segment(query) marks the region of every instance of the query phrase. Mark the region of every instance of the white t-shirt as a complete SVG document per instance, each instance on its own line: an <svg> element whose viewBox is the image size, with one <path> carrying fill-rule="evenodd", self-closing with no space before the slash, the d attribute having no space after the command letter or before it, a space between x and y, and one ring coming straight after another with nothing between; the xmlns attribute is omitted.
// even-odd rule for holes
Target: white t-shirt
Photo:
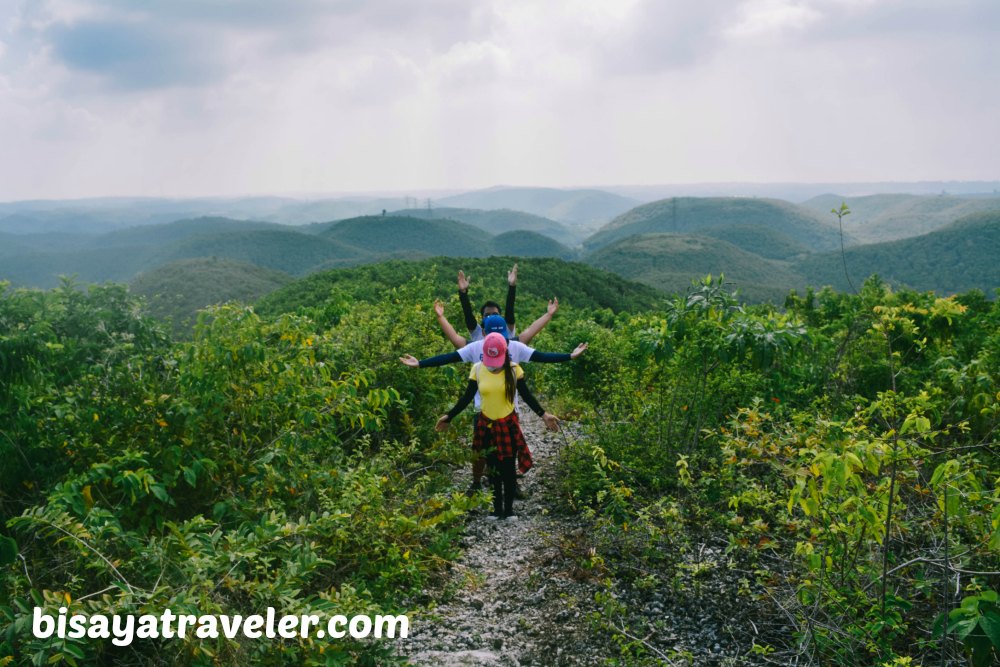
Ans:
<svg viewBox="0 0 1000 667"><path fill-rule="evenodd" d="M508 351L512 363L521 364L530 360L531 355L534 353L535 349L515 340L507 341ZM457 350L463 362L470 363L477 363L482 361L484 340L476 340ZM481 398L478 391L475 397L475 406L478 411L481 407Z"/></svg>

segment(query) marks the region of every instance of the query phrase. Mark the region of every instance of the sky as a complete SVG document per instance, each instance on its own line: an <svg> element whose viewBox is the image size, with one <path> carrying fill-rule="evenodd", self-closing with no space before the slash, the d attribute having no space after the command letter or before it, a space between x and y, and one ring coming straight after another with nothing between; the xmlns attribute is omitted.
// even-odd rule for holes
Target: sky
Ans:
<svg viewBox="0 0 1000 667"><path fill-rule="evenodd" d="M0 5L0 200L128 195L187 196L458 190L505 184L556 187L714 182L832 182L1000 179L1000 2L989 0L314 0L1 0Z"/></svg>

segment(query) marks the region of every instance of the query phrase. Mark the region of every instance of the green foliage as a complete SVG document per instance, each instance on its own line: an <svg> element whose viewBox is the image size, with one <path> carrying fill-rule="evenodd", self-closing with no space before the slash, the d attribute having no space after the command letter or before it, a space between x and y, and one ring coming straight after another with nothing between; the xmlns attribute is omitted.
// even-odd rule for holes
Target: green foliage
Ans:
<svg viewBox="0 0 1000 667"><path fill-rule="evenodd" d="M411 349L434 344L425 302L430 288L419 283L387 294L385 302L347 307L335 328L292 314L263 319L247 307L222 306L203 316L190 343L170 344L119 285L78 292L71 284L53 292L6 291L0 304L0 359L3 363L2 519L11 537L0 537L0 562L9 565L13 548L20 563L0 570L0 632L18 660L123 663L168 661L175 664L295 664L380 663L389 659L391 645L359 643L331 645L320 642L147 641L123 651L106 642L76 643L30 637L30 612L37 605L52 615L63 605L73 613L142 613L253 614L273 605L284 613L400 613L454 555L459 521L473 502L452 489L450 470L467 456L457 441L434 437L431 419L413 419L439 410L456 393L446 375L416 373L398 363L394 348Z"/></svg>
<svg viewBox="0 0 1000 667"><path fill-rule="evenodd" d="M744 595L761 613L790 619L786 633L763 637L776 659L805 650L816 660L837 664L884 664L905 656L932 656L945 649L928 638L935 619L959 593L955 575L961 572L965 591L977 591L995 581L996 557L1000 550L1000 465L991 446L997 432L1000 376L996 346L1000 307L974 292L950 298L908 291L894 292L877 280L868 280L856 296L828 291L789 296L785 313L768 306L740 307L719 280L708 278L660 312L617 318L604 335L591 334L592 348L571 374L548 378L555 392L589 407L583 418L592 442L567 448L562 461L565 503L595 516L598 551L615 577L639 585L635 572L646 572L668 581L686 569L681 555L689 543L727 535L729 559L755 574ZM991 628L992 617L972 617L968 607L951 615L952 629ZM975 661L987 649L978 633L966 646ZM642 549L639 543L660 544L658 536L668 536L671 548Z"/></svg>

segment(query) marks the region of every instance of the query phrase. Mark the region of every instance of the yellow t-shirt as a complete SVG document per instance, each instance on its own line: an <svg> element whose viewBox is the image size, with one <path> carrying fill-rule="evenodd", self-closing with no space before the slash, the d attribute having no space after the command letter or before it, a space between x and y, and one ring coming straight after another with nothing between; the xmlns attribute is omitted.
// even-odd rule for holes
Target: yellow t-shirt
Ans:
<svg viewBox="0 0 1000 667"><path fill-rule="evenodd" d="M471 380L477 381L481 400L481 411L488 418L494 420L506 417L514 411L514 405L507 400L505 389L505 375L501 367L500 372L494 373L480 362L473 365L469 378ZM511 364L516 379L521 379L524 375L523 369L517 364Z"/></svg>

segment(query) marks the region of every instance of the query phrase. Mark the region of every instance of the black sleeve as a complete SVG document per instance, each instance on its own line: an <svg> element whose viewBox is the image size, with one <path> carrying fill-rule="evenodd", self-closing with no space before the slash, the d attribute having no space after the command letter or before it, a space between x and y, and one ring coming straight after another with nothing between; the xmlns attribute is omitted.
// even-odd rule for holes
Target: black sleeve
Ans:
<svg viewBox="0 0 1000 667"><path fill-rule="evenodd" d="M510 328L513 328L515 321L515 307L516 285L509 285L508 288L505 309L504 318Z"/></svg>
<svg viewBox="0 0 1000 667"><path fill-rule="evenodd" d="M548 353L535 350L527 360L531 362L554 363L565 362L571 360L571 356L570 353Z"/></svg>
<svg viewBox="0 0 1000 667"><path fill-rule="evenodd" d="M517 387L518 393L528 406L534 412L539 416L543 415L545 411L528 388L523 377L517 381Z"/></svg>
<svg viewBox="0 0 1000 667"><path fill-rule="evenodd" d="M468 405L473 399L478 389L478 383L474 380L469 380L464 393L454 407L447 413L448 421L450 421L467 407Z"/></svg>
<svg viewBox="0 0 1000 667"><path fill-rule="evenodd" d="M468 296L468 292L459 290L459 295L466 327L470 333L474 331L478 325L477 321L475 316Z"/></svg>
<svg viewBox="0 0 1000 667"><path fill-rule="evenodd" d="M456 363L462 361L461 357L458 352L451 352L424 359L419 361L419 367L422 368L435 367L445 365L451 363Z"/></svg>

